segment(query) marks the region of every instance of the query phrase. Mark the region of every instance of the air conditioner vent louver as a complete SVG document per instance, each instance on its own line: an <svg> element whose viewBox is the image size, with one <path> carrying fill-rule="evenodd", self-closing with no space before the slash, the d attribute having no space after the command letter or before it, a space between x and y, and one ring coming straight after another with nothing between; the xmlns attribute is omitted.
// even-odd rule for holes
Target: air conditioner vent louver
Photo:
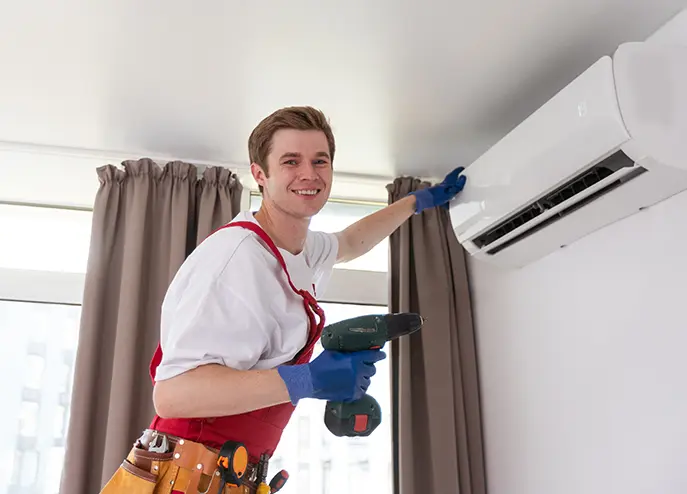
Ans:
<svg viewBox="0 0 687 494"><path fill-rule="evenodd" d="M570 180L544 196L534 201L518 212L472 240L479 249L489 245L535 219L542 214L577 195L625 167L634 167L635 163L620 150L604 160ZM632 173L630 176L613 182L578 203L574 204L543 222L547 224L560 218L612 189L637 175ZM490 251L491 254L495 253L521 238L532 233L537 230L531 230ZM639 168L637 174L646 170ZM535 228L540 229L538 224Z"/></svg>

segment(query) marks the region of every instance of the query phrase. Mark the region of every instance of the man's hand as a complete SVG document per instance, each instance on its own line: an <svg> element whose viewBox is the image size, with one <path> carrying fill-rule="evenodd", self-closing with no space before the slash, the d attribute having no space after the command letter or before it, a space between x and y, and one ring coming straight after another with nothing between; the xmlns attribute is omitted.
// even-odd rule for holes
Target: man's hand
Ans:
<svg viewBox="0 0 687 494"><path fill-rule="evenodd" d="M460 174L464 171L464 167L458 167L448 174L440 184L412 192L409 195L416 197L416 215L426 209L440 206L447 208L450 200L463 190L466 182L466 177Z"/></svg>
<svg viewBox="0 0 687 494"><path fill-rule="evenodd" d="M380 350L374 350L346 353L324 350L319 356L310 363L299 365L286 365L278 367L279 373L286 384L291 401L295 405L302 398L313 398L334 401L354 401L360 399L369 387L371 377L377 372L373 364L385 358L385 353Z"/></svg>

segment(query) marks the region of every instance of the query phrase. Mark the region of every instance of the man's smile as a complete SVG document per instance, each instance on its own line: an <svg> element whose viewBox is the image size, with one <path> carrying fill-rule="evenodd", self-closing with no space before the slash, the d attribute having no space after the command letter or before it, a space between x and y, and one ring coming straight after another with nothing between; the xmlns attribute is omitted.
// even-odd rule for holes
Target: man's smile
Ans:
<svg viewBox="0 0 687 494"><path fill-rule="evenodd" d="M314 189L309 189L291 190L296 194L302 196L311 197L315 197L321 190L322 189L312 188Z"/></svg>

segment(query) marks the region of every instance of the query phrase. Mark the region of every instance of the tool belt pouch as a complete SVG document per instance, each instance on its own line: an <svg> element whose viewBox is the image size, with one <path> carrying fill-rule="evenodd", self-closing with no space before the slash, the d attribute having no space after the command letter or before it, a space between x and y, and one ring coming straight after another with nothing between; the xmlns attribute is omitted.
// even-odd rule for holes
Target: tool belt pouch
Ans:
<svg viewBox="0 0 687 494"><path fill-rule="evenodd" d="M177 480L175 489L183 488L182 492L196 493L213 492L218 490L220 485L220 477L217 463L218 455L201 444L189 441L180 440L175 447L172 456L172 461L174 466L177 470Z"/></svg>
<svg viewBox="0 0 687 494"><path fill-rule="evenodd" d="M176 444L173 451L162 453L152 452L140 447L135 446L103 489L100 494L153 494L159 492L165 492L176 491L184 493L213 492L219 489L220 481L219 472L217 466L217 454L209 450L201 444L182 440Z"/></svg>
<svg viewBox="0 0 687 494"><path fill-rule="evenodd" d="M121 493L140 494L153 494L156 487L162 479L170 476L170 480L174 478L171 474L172 459L173 453L155 453L135 446L108 482L103 488L100 494L117 494Z"/></svg>

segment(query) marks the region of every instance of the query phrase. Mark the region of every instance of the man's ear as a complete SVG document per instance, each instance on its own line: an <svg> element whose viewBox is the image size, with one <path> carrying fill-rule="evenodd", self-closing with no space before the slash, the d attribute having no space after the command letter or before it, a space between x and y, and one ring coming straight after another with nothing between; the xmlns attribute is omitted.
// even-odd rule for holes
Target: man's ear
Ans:
<svg viewBox="0 0 687 494"><path fill-rule="evenodd" d="M256 182L259 186L264 187L266 180L267 176L265 172L259 164L255 163L251 163L250 167L252 176Z"/></svg>

